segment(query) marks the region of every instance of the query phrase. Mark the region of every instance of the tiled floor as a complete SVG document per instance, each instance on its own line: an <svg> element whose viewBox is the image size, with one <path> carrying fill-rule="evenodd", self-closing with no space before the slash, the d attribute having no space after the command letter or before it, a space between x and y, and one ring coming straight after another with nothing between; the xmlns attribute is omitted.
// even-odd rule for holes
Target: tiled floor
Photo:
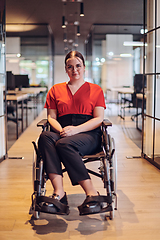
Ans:
<svg viewBox="0 0 160 240"><path fill-rule="evenodd" d="M33 147L31 142L37 138L41 131L35 126L38 120L45 117L45 109L36 120L32 123L12 146L9 151L9 157L24 157L24 159L7 159L0 163L0 189L1 193L0 202L0 240L48 240L53 239L60 240L64 239L77 240L108 240L151 240L158 240L160 237L160 229L159 225L160 221L160 171L144 159L138 158L126 158L126 156L140 156L141 151L139 147L140 143L140 133L135 128L135 122L130 121L130 117L126 117L125 121L113 115L111 110L106 110L109 119L113 122L113 126L109 130L110 134L115 138L116 146L116 151L118 162L118 210L116 211L114 220L110 220L104 221L104 214L100 214L85 216L78 216L77 206L83 202L84 196L83 192L79 186L72 187L67 175L64 175L64 186L68 196L70 208L70 214L67 216L49 215L42 213L37 221L29 214L31 203L31 195L33 191L32 182L32 167ZM97 189L103 194L104 190L101 181L94 176L93 181ZM47 195L50 195L52 191L49 181L47 184ZM92 168L97 168L98 166L96 162Z"/></svg>

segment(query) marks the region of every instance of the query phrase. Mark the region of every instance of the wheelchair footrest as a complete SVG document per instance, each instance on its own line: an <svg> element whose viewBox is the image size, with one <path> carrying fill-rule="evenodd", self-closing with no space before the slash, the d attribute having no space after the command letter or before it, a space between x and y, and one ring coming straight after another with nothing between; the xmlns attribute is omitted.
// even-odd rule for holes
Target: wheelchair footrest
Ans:
<svg viewBox="0 0 160 240"><path fill-rule="evenodd" d="M69 213L69 206L62 203L58 200L50 197L42 196L40 196L36 198L35 209L35 211L47 213L53 214L64 215L68 215Z"/></svg>
<svg viewBox="0 0 160 240"><path fill-rule="evenodd" d="M86 215L100 213L106 212L113 211L112 204L112 196L102 196L98 195L100 196L87 196L87 197L84 201L82 205L78 206L79 211L80 215ZM104 202L107 205L105 206L104 207Z"/></svg>

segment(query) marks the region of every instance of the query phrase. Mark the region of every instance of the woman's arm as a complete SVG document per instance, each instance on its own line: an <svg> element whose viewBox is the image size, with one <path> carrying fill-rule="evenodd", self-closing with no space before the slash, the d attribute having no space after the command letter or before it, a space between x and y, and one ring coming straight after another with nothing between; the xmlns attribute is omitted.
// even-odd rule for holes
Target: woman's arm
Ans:
<svg viewBox="0 0 160 240"><path fill-rule="evenodd" d="M54 130L55 131L59 133L62 131L62 128L58 121L56 120L57 118L57 110L55 109L47 109L47 118L49 123Z"/></svg>
<svg viewBox="0 0 160 240"><path fill-rule="evenodd" d="M92 130L100 126L104 118L104 108L102 107L95 107L93 111L93 118L86 122L80 125L76 126L68 126L64 127L60 133L61 137L71 136L72 135L82 132L84 132Z"/></svg>

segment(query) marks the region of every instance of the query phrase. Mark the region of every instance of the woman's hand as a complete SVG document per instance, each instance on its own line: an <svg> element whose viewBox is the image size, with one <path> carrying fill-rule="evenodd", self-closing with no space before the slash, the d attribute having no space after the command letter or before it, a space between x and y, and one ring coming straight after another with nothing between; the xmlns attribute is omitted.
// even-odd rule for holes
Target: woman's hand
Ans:
<svg viewBox="0 0 160 240"><path fill-rule="evenodd" d="M74 135L78 133L78 130L76 126L68 126L64 127L60 133L61 138L62 137L66 137Z"/></svg>

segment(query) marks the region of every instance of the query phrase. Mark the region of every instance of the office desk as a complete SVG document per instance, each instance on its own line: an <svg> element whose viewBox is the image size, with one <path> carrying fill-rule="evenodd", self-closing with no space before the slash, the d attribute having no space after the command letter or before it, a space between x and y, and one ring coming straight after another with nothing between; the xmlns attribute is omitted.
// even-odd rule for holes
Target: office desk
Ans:
<svg viewBox="0 0 160 240"><path fill-rule="evenodd" d="M29 88L22 88L21 91L23 93L25 93L29 95L29 98L33 100L33 106L30 108L34 109L34 120L38 115L38 107L37 109L38 103L38 97L41 91L39 87L31 87Z"/></svg>
<svg viewBox="0 0 160 240"><path fill-rule="evenodd" d="M133 87L114 87L109 90L114 91L116 91L118 94L118 99L119 109L118 116L122 118L124 121L125 117L125 105L122 103L124 103L123 99L125 98L127 94L131 94L130 95L134 93L134 91Z"/></svg>
<svg viewBox="0 0 160 240"><path fill-rule="evenodd" d="M24 100L28 99L29 98L28 94L16 93L17 94L11 93L13 94L9 93L11 94L7 94L6 97L7 102L11 102L15 103L16 109L16 138L18 139L19 134L18 133L18 122L21 121L22 123L21 129L23 133L24 127L24 120L23 116L24 108ZM19 120L18 115L18 103L21 103L21 117ZM27 105L26 108L26 128L28 125L28 114Z"/></svg>
<svg viewBox="0 0 160 240"><path fill-rule="evenodd" d="M28 94L28 99L32 99L33 101L33 106L29 108L35 109L34 110L34 119L37 115L38 117L38 108L37 110L38 102L38 97L40 93L44 93L48 90L47 89L46 87L31 87L27 88L22 88L20 91L17 87L15 90L8 90L8 93L11 94Z"/></svg>

